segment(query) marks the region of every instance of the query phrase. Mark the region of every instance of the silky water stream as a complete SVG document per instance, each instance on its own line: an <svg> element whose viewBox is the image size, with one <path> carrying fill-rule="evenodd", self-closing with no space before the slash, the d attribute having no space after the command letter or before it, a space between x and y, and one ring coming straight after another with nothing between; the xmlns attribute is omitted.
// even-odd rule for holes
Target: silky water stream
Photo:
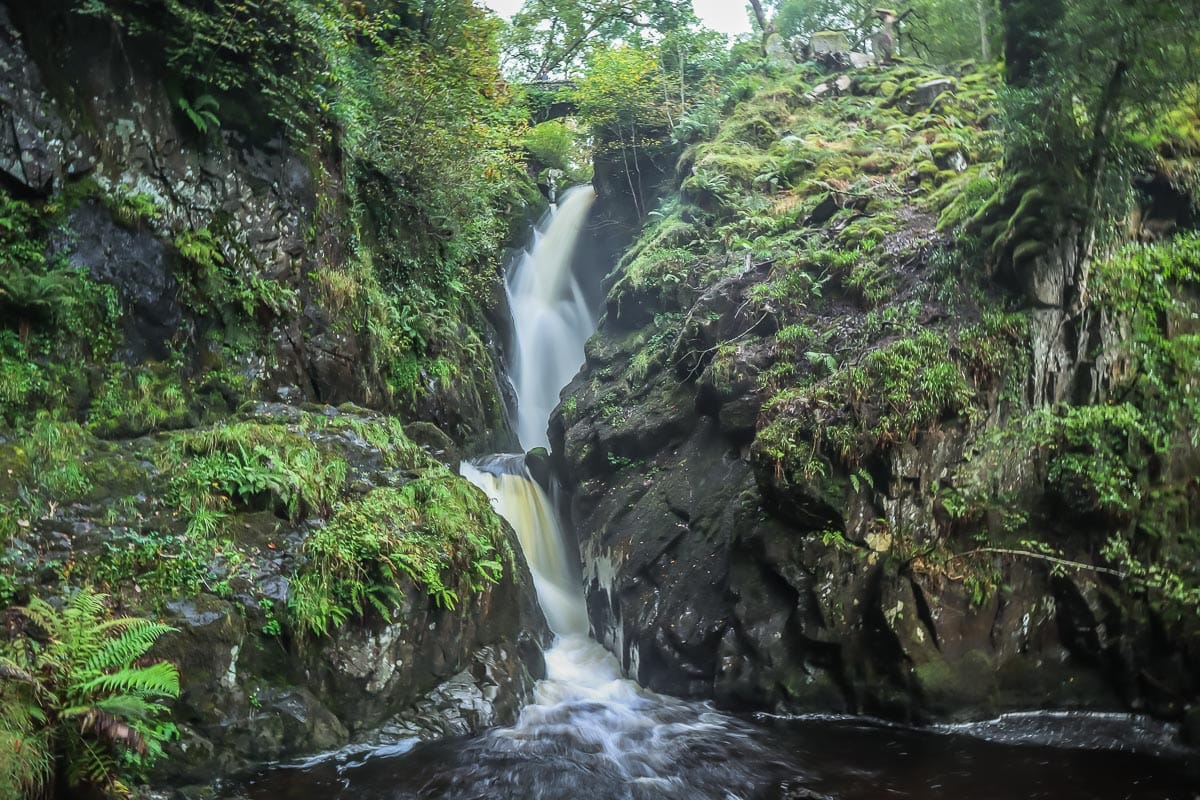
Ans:
<svg viewBox="0 0 1200 800"><path fill-rule="evenodd" d="M434 800L733 800L755 798L1019 800L1200 800L1195 760L1178 748L1168 727L1120 715L1062 714L1011 715L995 722L916 729L856 718L739 716L651 692L622 676L617 660L590 637L580 580L553 502L527 471L523 455L497 455L462 464L462 474L482 489L516 531L532 572L538 598L556 640L546 655L547 674L515 725L471 737L428 743L404 742L379 750L340 753L297 765L270 768L240 787L240 795L259 800ZM510 376L519 401L517 431L523 448L547 446L546 423L562 389L584 362L583 346L596 324L571 269L571 256L595 194L588 187L566 192L562 203L535 231L533 244L515 263L506 281L515 327Z"/></svg>

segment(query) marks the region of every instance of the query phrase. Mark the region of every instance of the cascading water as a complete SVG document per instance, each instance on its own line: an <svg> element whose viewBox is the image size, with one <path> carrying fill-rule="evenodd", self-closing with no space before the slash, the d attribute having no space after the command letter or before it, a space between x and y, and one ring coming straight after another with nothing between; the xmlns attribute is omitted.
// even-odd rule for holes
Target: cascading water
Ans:
<svg viewBox="0 0 1200 800"><path fill-rule="evenodd" d="M531 570L540 604L552 630L559 636L587 636L588 626L582 595L570 564L552 504L543 490L527 471L522 456L502 456L488 459L477 465L468 462L461 465L462 475L483 490L492 501L498 513L508 521L516 533Z"/></svg>
<svg viewBox="0 0 1200 800"><path fill-rule="evenodd" d="M548 225L535 233L533 244L517 261L507 277L506 288L513 316L514 348L508 371L518 399L517 432L522 448L548 447L547 422L561 391L583 364L585 342L595 329L595 322L571 269L571 257L596 193L588 186L574 188L564 193L562 205L550 214Z"/></svg>
<svg viewBox="0 0 1200 800"><path fill-rule="evenodd" d="M657 695L624 678L615 658L589 637L582 588L567 553L555 508L525 467L523 456L496 456L461 465L461 473L483 490L516 532L533 575L539 601L557 641L546 654L547 677L535 687L534 703L526 708L515 726L490 732L467 746L474 754L445 775L435 797L526 797L558 800L576 795L592 775L603 779L592 788L594 797L737 798L740 788L751 785L754 746L749 731L737 721L714 712L711 708ZM571 255L594 196L590 186L567 191L562 204L516 264L507 282L516 346L510 373L517 394L519 439L525 448L549 445L545 429L560 392L584 362L584 344L596 327L571 269ZM518 770L495 768L515 757L522 762ZM695 759L701 752L724 755L719 761Z"/></svg>
<svg viewBox="0 0 1200 800"><path fill-rule="evenodd" d="M1137 733L1126 720L1108 721L1119 732L1106 735L1103 715L1042 716L949 728L917 730L854 718L744 718L716 712L711 706L657 695L622 677L617 660L589 637L582 591L552 502L526 469L524 455L497 455L462 465L462 474L484 490L516 532L531 569L538 598L557 640L546 654L547 673L515 725L470 738L384 748L362 758L318 760L298 769L274 771L242 788L255 800L435 800L736 800L740 798L872 800L887 796L921 800L1041 798L1057 800L1117 800L1121 798L1192 798L1190 768L1146 754L1170 751L1158 730ZM583 362L583 345L595 326L571 272L571 254L594 196L589 188L571 190L508 277L516 344L510 375L518 396L518 431L523 447L546 446L546 422L562 388Z"/></svg>

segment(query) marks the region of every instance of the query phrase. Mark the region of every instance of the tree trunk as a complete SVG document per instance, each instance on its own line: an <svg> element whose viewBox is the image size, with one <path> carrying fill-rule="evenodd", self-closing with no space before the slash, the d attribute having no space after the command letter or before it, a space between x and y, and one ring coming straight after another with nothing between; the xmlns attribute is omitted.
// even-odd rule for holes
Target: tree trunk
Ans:
<svg viewBox="0 0 1200 800"><path fill-rule="evenodd" d="M761 48L764 55L767 53L767 43L770 37L774 32L774 25L768 19L765 11L760 0L749 0L754 12L757 22L762 33L762 41Z"/></svg>
<svg viewBox="0 0 1200 800"><path fill-rule="evenodd" d="M1103 187L1108 160L1112 119L1120 112L1122 94L1130 65L1127 60L1118 60L1113 67L1096 111L1086 175L1088 183L1085 210L1085 222L1076 246L1077 274L1070 290L1069 307L1074 311L1080 311L1087 303L1087 294L1092 248L1096 238L1096 229L1101 217L1103 197Z"/></svg>

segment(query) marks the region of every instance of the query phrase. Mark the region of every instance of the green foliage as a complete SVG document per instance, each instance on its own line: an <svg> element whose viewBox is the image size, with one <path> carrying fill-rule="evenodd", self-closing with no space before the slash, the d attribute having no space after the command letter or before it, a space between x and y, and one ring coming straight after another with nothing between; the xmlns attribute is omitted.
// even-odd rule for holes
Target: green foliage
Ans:
<svg viewBox="0 0 1200 800"><path fill-rule="evenodd" d="M971 412L973 393L959 365L952 357L946 337L928 329L911 338L904 338L870 352L857 365L845 366L809 389L781 391L767 406L769 424L760 431L755 447L766 457L788 472L808 479L826 473L819 456L824 450L848 466L856 466L863 451L912 439L920 432L934 428L944 417Z"/></svg>
<svg viewBox="0 0 1200 800"><path fill-rule="evenodd" d="M546 166L565 171L573 169L577 161L575 134L562 121L552 120L533 126L525 136L524 146L533 158Z"/></svg>
<svg viewBox="0 0 1200 800"><path fill-rule="evenodd" d="M1135 365L1128 391L1137 393L1140 406L1162 421L1161 428L1188 432L1192 446L1200 445L1200 392L1194 381L1196 366L1200 361L1200 332L1195 329L1195 293L1200 286L1200 236L1193 234L1148 246L1129 246L1112 258L1097 262L1093 279L1094 302L1129 322L1129 333L1121 342L1120 352Z"/></svg>
<svg viewBox="0 0 1200 800"><path fill-rule="evenodd" d="M663 102L662 75L655 50L622 46L605 48L596 52L589 61L587 74L577 82L575 99L580 117L598 130L629 138L633 142L640 136L639 129L665 126L667 121Z"/></svg>
<svg viewBox="0 0 1200 800"><path fill-rule="evenodd" d="M900 9L908 12L898 26L900 56L920 58L941 64L972 58L987 59L997 51L995 41L999 33L999 16L995 0L912 0ZM852 47L859 50L867 49L871 35L880 30L879 18L873 13L878 4L865 0L774 0L770 4L777 9L773 22L776 31L785 38L805 43L815 33L827 31L843 31Z"/></svg>
<svg viewBox="0 0 1200 800"><path fill-rule="evenodd" d="M196 512L184 533L174 533L168 530L149 529L145 531L116 526L104 543L102 556L93 563L82 567L98 585L113 587L132 586L135 593L141 593L154 608L169 599L183 595L193 595L207 587L213 553L218 546L217 531L205 528L213 519L213 511L202 509Z"/></svg>
<svg viewBox="0 0 1200 800"><path fill-rule="evenodd" d="M220 127L220 121L216 114L220 107L218 102L212 95L203 94L190 101L183 97L178 98L177 104L200 134L206 135Z"/></svg>
<svg viewBox="0 0 1200 800"><path fill-rule="evenodd" d="M375 38L375 52L368 61L361 52L339 52L334 69L345 86L333 109L345 131L343 145L350 158L348 176L350 193L372 263L387 286L413 282L428 288L445 305L453 305L463 294L481 298L486 290L472 268L493 258L508 231L505 211L517 199L523 180L515 144L521 137L524 115L499 77L496 59L496 22L465 0L458 0L439 22L436 39L397 32L391 39Z"/></svg>
<svg viewBox="0 0 1200 800"><path fill-rule="evenodd" d="M184 300L194 309L206 314L219 314L227 326L235 327L246 320L283 317L300 310L300 297L295 289L279 281L264 278L257 271L257 266L226 255L226 248L236 253L236 245L228 239L224 245L218 235L207 228L184 231L175 237L174 244L184 259L186 268L180 276L184 287Z"/></svg>
<svg viewBox="0 0 1200 800"><path fill-rule="evenodd" d="M164 67L186 83L200 90L194 101L181 100L180 107L202 133L219 124L212 113L217 110L214 92L239 98L239 105L246 105L245 122L253 120L252 104L260 104L261 110L297 140L304 141L323 108L323 94L330 86L327 52L338 32L337 23L348 20L349 14L330 6L296 0L216 0L202 5L181 0L83 0L76 5L79 13L106 18L127 35L157 37L156 53Z"/></svg>
<svg viewBox="0 0 1200 800"><path fill-rule="evenodd" d="M169 427L185 427L190 421L188 397L181 382L182 363L170 363L134 369L119 363L111 366L108 374L94 395L88 412L87 423L89 430L100 437L130 437Z"/></svg>
<svg viewBox="0 0 1200 800"><path fill-rule="evenodd" d="M49 388L44 370L31 359L26 346L15 331L0 330L0 419L14 420L26 410L36 404L36 399L44 394Z"/></svg>
<svg viewBox="0 0 1200 800"><path fill-rule="evenodd" d="M593 0L587 3L576 0L525 0L505 35L505 50L510 69L525 79L561 72L569 73L598 49L616 41L637 42L656 33L669 33L692 20L691 3L684 0Z"/></svg>
<svg viewBox="0 0 1200 800"><path fill-rule="evenodd" d="M75 422L63 422L55 420L45 411L40 411L25 438L34 479L43 492L59 501L77 499L87 494L92 489L92 481L87 466L89 454L89 438L84 430Z"/></svg>
<svg viewBox="0 0 1200 800"><path fill-rule="evenodd" d="M325 455L308 439L281 426L254 422L239 422L199 432L177 435L162 457L160 465L170 473L169 499L192 514L202 509L227 511L239 506L270 509L294 522L307 514L321 514L331 509L346 481L347 467L345 461Z"/></svg>
<svg viewBox="0 0 1200 800"><path fill-rule="evenodd" d="M1052 487L1074 513L1085 514L1098 510L1121 516L1135 511L1143 495L1140 477L1151 455L1166 448L1163 433L1133 405L1125 403L1114 405L1059 407L1058 413L1042 412L1038 418L1040 440L1053 449L1048 478Z"/></svg>
<svg viewBox="0 0 1200 800"><path fill-rule="evenodd" d="M1172 622L1193 622L1200 611L1200 577L1197 573L1194 561L1189 559L1181 562L1178 558L1162 557L1155 561L1143 559L1134 553L1128 540L1116 535L1109 537L1101 554L1121 571L1127 584L1135 591L1145 593L1159 610Z"/></svg>
<svg viewBox="0 0 1200 800"><path fill-rule="evenodd" d="M108 359L117 340L120 309L114 289L94 283L85 272L73 268L60 257L47 261L47 239L65 206L64 201L38 206L14 199L0 191L0 419L14 425L29 422L39 409L59 410L77 404L88 391L80 363L90 357Z"/></svg>
<svg viewBox="0 0 1200 800"><path fill-rule="evenodd" d="M112 192L101 197L103 203L117 221L128 228L140 228L146 223L156 221L162 217L162 211L156 199L149 194L130 191L127 187L118 186Z"/></svg>
<svg viewBox="0 0 1200 800"><path fill-rule="evenodd" d="M77 319L86 293L87 276L63 264L47 265L44 246L39 236L45 224L44 216L30 204L11 198L6 192L0 192L0 317L6 325L14 324L27 333L34 325L68 325Z"/></svg>
<svg viewBox="0 0 1200 800"><path fill-rule="evenodd" d="M1033 179L1044 190L1037 208L1028 208L1030 215L1044 218L1046 227L1062 236L1062 226L1082 226L1076 249L1085 254L1095 233L1111 230L1106 224L1127 212L1130 180L1153 157L1139 141L1139 134L1180 98L1194 80L1200 41L1194 26L1178 24L1190 6L1181 0L1134 0L1116 5L1100 0L1059 0L1048 4L1034 0L1015 0L1004 5L1006 38L1006 161L1012 175L1027 174L1033 178L1015 182L1009 194L1024 194ZM1000 206L1007 212L1019 204L1011 197ZM1073 287L1079 294L1087 287Z"/></svg>
<svg viewBox="0 0 1200 800"><path fill-rule="evenodd" d="M430 464L422 474L400 488L377 488L361 499L340 503L328 524L313 533L304 544L305 561L292 581L288 609L299 626L319 635L327 633L353 615L363 616L372 609L388 620L403 608L405 580L413 581L431 595L439 606L453 609L468 592L500 579L505 559L511 562L500 521L483 494L441 466Z"/></svg>
<svg viewBox="0 0 1200 800"><path fill-rule="evenodd" d="M6 796L35 795L57 775L62 782L59 792L92 788L110 796L129 796L129 783L163 754L163 744L176 735L175 726L163 718L168 710L162 701L179 696L179 676L174 666L163 662L146 663L144 656L158 638L174 629L147 619L131 617L111 618L101 595L83 589L67 600L60 610L37 597L14 612L21 623L20 632L0 649L0 742L0 788Z"/></svg>

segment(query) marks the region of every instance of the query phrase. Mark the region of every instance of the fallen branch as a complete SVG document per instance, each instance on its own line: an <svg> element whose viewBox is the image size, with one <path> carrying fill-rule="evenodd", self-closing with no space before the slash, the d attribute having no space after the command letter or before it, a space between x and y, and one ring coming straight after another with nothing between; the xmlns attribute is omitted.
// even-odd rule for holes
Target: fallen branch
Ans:
<svg viewBox="0 0 1200 800"><path fill-rule="evenodd" d="M1094 572L1113 576L1123 580L1127 577L1126 573L1116 570L1027 550L992 547L981 547L963 553L955 554L950 557L950 561L959 560L973 555L984 554L996 554L1030 558L1069 568Z"/></svg>

